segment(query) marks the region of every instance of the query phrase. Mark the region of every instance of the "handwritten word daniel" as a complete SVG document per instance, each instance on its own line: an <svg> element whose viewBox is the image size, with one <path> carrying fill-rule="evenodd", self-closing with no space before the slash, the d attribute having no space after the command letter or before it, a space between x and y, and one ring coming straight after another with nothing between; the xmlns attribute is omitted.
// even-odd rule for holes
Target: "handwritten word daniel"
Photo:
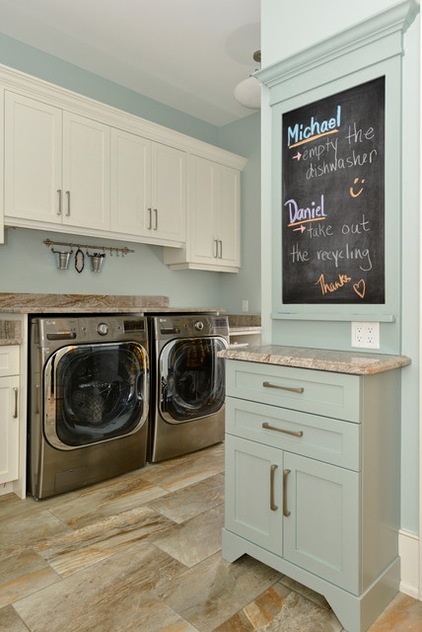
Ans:
<svg viewBox="0 0 422 632"><path fill-rule="evenodd" d="M287 132L287 146L290 147L296 144L304 142L316 136L333 132L341 126L341 106L337 104L336 115L330 118L323 120L320 123L313 115L310 119L308 124L297 123L293 126L289 126Z"/></svg>
<svg viewBox="0 0 422 632"><path fill-rule="evenodd" d="M300 223L325 219L326 215L324 209L324 195L321 194L319 206L313 200L309 207L300 208L296 200L292 199L287 200L284 204L288 209L289 215L289 226Z"/></svg>

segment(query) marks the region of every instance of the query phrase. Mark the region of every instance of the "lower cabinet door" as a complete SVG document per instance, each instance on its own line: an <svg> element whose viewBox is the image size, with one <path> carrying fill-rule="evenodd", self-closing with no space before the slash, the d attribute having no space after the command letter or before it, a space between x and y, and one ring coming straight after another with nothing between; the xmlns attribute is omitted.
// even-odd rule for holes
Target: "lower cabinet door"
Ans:
<svg viewBox="0 0 422 632"><path fill-rule="evenodd" d="M226 435L225 445L226 457L225 475L226 479L225 518L225 528L249 540L278 555L282 555L282 482L283 470L281 450L230 435Z"/></svg>
<svg viewBox="0 0 422 632"><path fill-rule="evenodd" d="M0 446L0 483L9 482L18 479L19 449L19 435L18 394L19 378L16 376L0 378L0 433L1 437Z"/></svg>
<svg viewBox="0 0 422 632"><path fill-rule="evenodd" d="M284 551L283 558L355 594L360 592L360 565L359 551L360 529L359 492L359 473L341 468L284 451L285 500L285 515L283 519L284 539L283 543Z"/></svg>

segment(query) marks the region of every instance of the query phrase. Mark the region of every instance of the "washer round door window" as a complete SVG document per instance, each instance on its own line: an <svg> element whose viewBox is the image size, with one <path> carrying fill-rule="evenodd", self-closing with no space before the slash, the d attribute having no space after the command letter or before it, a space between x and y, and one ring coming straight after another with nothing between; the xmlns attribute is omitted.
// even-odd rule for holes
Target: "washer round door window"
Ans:
<svg viewBox="0 0 422 632"><path fill-rule="evenodd" d="M200 338L179 339L169 342L163 349L160 356L160 370L161 378L159 390L160 413L165 420L171 423L181 423L214 414L224 405L225 397L225 369L224 360L217 357L218 352L226 348L227 344L225 339L216 337L206 338Z"/></svg>
<svg viewBox="0 0 422 632"><path fill-rule="evenodd" d="M62 449L71 449L104 441L133 433L146 421L148 413L148 354L141 344L130 342L117 343L67 346L56 351L46 363L44 376L45 402L44 428L47 440L56 447Z"/></svg>

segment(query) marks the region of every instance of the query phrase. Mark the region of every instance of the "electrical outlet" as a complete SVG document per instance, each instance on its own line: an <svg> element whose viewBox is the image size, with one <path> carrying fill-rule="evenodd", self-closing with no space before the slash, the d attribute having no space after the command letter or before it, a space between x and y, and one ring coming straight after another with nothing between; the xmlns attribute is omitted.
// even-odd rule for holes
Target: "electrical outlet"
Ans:
<svg viewBox="0 0 422 632"><path fill-rule="evenodd" d="M369 348L380 349L380 333L379 322L352 322L351 327L351 343L352 347Z"/></svg>

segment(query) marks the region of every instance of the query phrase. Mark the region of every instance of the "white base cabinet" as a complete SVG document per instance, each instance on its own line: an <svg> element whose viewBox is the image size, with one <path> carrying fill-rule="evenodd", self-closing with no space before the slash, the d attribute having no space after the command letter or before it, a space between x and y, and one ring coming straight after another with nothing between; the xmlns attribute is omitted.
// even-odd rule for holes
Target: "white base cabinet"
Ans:
<svg viewBox="0 0 422 632"><path fill-rule="evenodd" d="M364 376L342 374L232 360L227 360L226 419L226 509L223 533L223 557L231 562L246 553L281 571L296 580L325 595L347 632L364 632L398 592L400 569L398 554L399 499L399 430L400 372L396 370Z"/></svg>
<svg viewBox="0 0 422 632"><path fill-rule="evenodd" d="M19 371L19 354L20 350L18 346L0 346L0 435L1 439L0 444L0 483L3 484L17 480L19 476L19 448L20 426L20 399L19 388L20 384Z"/></svg>

